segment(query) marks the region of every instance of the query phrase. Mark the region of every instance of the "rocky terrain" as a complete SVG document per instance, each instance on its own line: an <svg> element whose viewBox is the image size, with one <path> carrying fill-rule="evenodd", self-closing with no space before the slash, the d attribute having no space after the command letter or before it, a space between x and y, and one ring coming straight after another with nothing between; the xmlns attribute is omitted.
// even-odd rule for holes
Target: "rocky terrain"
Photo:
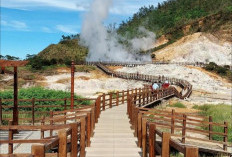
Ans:
<svg viewBox="0 0 232 157"><path fill-rule="evenodd" d="M220 40L211 34L207 33L194 33L196 34L189 35L182 38L176 42L158 51L154 52L156 56L156 60L161 61L185 62L214 62L218 64L219 65L230 65L232 61L231 59L232 51L232 44L231 42L227 42Z"/></svg>

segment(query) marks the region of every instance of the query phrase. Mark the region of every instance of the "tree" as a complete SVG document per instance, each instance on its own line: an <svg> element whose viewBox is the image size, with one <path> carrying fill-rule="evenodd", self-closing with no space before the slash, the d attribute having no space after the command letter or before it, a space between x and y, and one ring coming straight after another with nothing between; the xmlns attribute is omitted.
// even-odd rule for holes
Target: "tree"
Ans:
<svg viewBox="0 0 232 157"><path fill-rule="evenodd" d="M19 60L19 57L12 56L10 55L6 55L5 58L7 60Z"/></svg>

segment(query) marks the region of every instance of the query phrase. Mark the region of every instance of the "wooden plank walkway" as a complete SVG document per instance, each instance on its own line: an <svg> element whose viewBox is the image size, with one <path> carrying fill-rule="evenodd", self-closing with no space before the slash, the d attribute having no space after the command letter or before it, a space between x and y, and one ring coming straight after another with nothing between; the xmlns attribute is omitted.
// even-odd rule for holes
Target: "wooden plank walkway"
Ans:
<svg viewBox="0 0 232 157"><path fill-rule="evenodd" d="M104 111L102 111L98 122L94 131L94 135L91 139L91 147L87 148L86 151L86 157L141 157L141 149L137 147L137 139L138 138L134 137L134 132L131 128L131 124L129 123L129 119L126 113L127 109L127 108L126 104L118 106L111 108L113 109L107 109Z"/></svg>

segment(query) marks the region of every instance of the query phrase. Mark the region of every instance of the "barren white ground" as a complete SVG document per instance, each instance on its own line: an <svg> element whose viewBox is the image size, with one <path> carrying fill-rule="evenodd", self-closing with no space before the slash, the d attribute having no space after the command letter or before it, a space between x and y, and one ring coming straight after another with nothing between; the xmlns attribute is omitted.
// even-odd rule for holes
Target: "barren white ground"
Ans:
<svg viewBox="0 0 232 157"><path fill-rule="evenodd" d="M82 96L87 97L95 97L99 94L104 92L106 93L110 91L118 90L118 91L130 89L135 88L142 88L144 83L144 82L139 81L127 80L116 78L101 77L97 78L94 75L96 74L88 73L82 73L76 72L75 75L75 85L74 83L75 89L75 93ZM44 81L41 82L45 83L44 87L51 89L67 91L70 91L70 73L65 73L67 74L61 74L50 76L45 77ZM59 80L66 80L65 82L59 83Z"/></svg>

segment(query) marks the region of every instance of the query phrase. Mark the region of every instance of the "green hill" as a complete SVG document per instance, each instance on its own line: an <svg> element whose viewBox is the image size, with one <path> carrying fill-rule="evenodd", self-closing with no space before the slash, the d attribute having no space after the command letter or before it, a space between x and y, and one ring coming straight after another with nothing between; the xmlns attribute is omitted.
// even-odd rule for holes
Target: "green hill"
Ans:
<svg viewBox="0 0 232 157"><path fill-rule="evenodd" d="M44 59L50 60L54 59L59 63L64 63L71 60L78 61L84 61L88 51L87 52L87 48L84 47L79 44L79 39L77 38L72 37L68 36L67 37L63 36L63 39L57 44L52 44L50 45L38 54L38 56L42 57Z"/></svg>

